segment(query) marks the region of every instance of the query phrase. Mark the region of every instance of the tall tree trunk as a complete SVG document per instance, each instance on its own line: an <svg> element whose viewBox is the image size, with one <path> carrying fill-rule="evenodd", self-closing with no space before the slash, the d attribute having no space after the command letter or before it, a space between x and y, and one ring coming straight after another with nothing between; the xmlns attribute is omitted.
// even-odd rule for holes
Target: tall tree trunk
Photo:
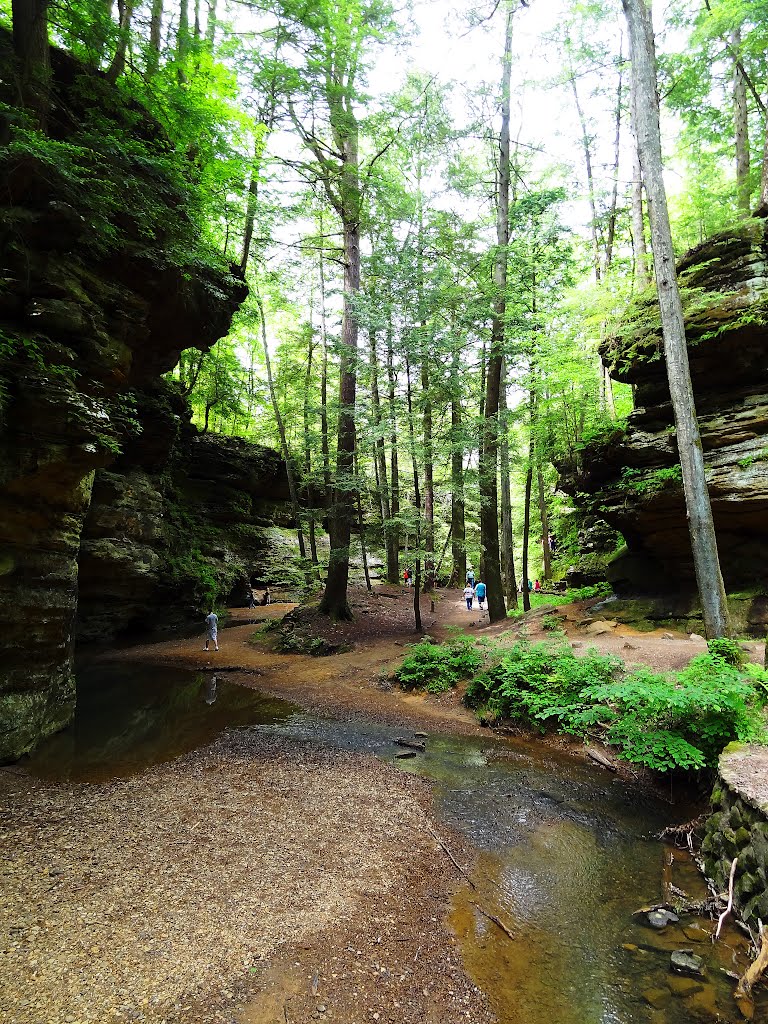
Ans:
<svg viewBox="0 0 768 1024"><path fill-rule="evenodd" d="M750 216L750 157L747 100L747 87L740 61L735 61L733 69L733 99L737 192L738 209L745 216ZM738 27L731 35L731 44L737 55L741 48L741 32Z"/></svg>
<svg viewBox="0 0 768 1024"><path fill-rule="evenodd" d="M400 493L397 425L396 388L394 361L393 328L390 320L387 330L387 368L388 390L388 410L390 438L390 499L392 522L392 535L394 578L390 575L388 562L388 583L399 583L399 558L400 530L397 522L400 511Z"/></svg>
<svg viewBox="0 0 768 1024"><path fill-rule="evenodd" d="M582 134L582 145L584 154L591 218L591 229L593 253L593 266L596 283L601 281L601 251L594 179L592 164L591 144L586 121L581 105L574 72L571 67L569 72L570 82Z"/></svg>
<svg viewBox="0 0 768 1024"><path fill-rule="evenodd" d="M421 576L421 518L422 510L416 449L410 366L406 356L406 373L408 420L411 460L412 464L414 488L414 505L416 513L416 534L414 568L413 604L415 628L416 633L423 633L420 606Z"/></svg>
<svg viewBox="0 0 768 1024"><path fill-rule="evenodd" d="M434 590L435 555L434 532L434 473L433 462L434 458L433 437L433 410L430 392L430 377L427 353L422 354L421 374L423 409L422 418L424 445L424 512L425 526L424 547L425 551L424 564L424 590L428 592Z"/></svg>
<svg viewBox="0 0 768 1024"><path fill-rule="evenodd" d="M543 475L540 458L537 451L536 471L537 475L538 503L539 507L542 537L543 577L546 581L551 579L551 554L549 542L549 526Z"/></svg>
<svg viewBox="0 0 768 1024"><path fill-rule="evenodd" d="M328 414L328 349L327 326L326 297L324 262L322 249L319 251L320 312L321 336L322 349L321 372L321 407L320 411L321 427L321 448L323 467L323 473L326 501L330 505L331 497L331 477L329 431ZM320 231L322 236L323 229L322 213L320 219Z"/></svg>
<svg viewBox="0 0 768 1024"><path fill-rule="evenodd" d="M505 29L505 44L502 74L502 121L499 142L499 166L497 190L497 252L494 268L494 295L492 311L491 341L488 359L479 472L480 495L481 571L487 586L488 611L491 623L505 619L506 613L500 566L498 507L498 416L505 329L507 273L509 233L510 153L510 91L513 11L508 8Z"/></svg>
<svg viewBox="0 0 768 1024"><path fill-rule="evenodd" d="M611 270L617 219L618 199L619 170L621 139L623 76L623 38L619 55L619 73L617 87L615 115L614 158L612 173L612 189L605 245L605 260L604 269L606 274Z"/></svg>
<svg viewBox="0 0 768 1024"><path fill-rule="evenodd" d="M188 0L179 0L179 22L177 30L176 46L177 76L180 82L184 83L187 79L184 67L187 56L189 52L190 42Z"/></svg>
<svg viewBox="0 0 768 1024"><path fill-rule="evenodd" d="M130 37L131 23L133 12L133 0L124 0L120 12L120 18L117 47L112 61L106 73L106 77L109 82L114 84L123 72L125 67L127 49Z"/></svg>
<svg viewBox="0 0 768 1024"><path fill-rule="evenodd" d="M304 468L306 481L310 483L312 470L312 449L310 429L309 402L311 383L314 346L314 341L311 335L308 342L307 357L307 365L305 375L302 410L304 441ZM314 514L314 505L311 506L308 527L310 558L313 566L318 566L319 562L317 550ZM304 491L309 506L309 486L306 486Z"/></svg>
<svg viewBox="0 0 768 1024"><path fill-rule="evenodd" d="M375 332L371 331L369 336L370 350L371 402L372 415L375 427L374 458L381 510L386 554L386 577L388 582L395 583L399 582L397 538L393 525L387 476L386 456L378 379L379 375L379 367Z"/></svg>
<svg viewBox="0 0 768 1024"><path fill-rule="evenodd" d="M504 566L507 609L518 607L518 596L514 555L514 544L512 522L509 445L507 413L506 372L506 359L502 368L502 377L500 393L500 429L501 433L500 452L501 503L502 539L502 561Z"/></svg>
<svg viewBox="0 0 768 1024"><path fill-rule="evenodd" d="M50 86L51 70L48 31L48 0L12 0L12 30L13 46L18 68L22 104L31 114L38 128L45 130L50 103Z"/></svg>
<svg viewBox="0 0 768 1024"><path fill-rule="evenodd" d="M299 500L298 489L295 478L290 450L288 445L284 423L277 400L272 373L266 331L265 311L261 297L257 293L255 297L260 316L262 341L269 392L278 429L282 453L285 464L291 503L296 523L298 543L301 557L306 560L306 551L302 526L301 506Z"/></svg>
<svg viewBox="0 0 768 1024"><path fill-rule="evenodd" d="M201 36L200 7L200 0L194 0L194 5L193 9L194 13L194 27L193 31L195 43L199 43Z"/></svg>
<svg viewBox="0 0 768 1024"><path fill-rule="evenodd" d="M673 409L695 572L707 637L727 636L730 631L726 596L718 555L715 531L706 480L702 446L698 426L690 374L682 308L677 282L671 232L663 176L654 42L650 8L646 0L622 0L630 34L633 78L637 95L638 135L644 180L649 200L651 233L668 379Z"/></svg>
<svg viewBox="0 0 768 1024"><path fill-rule="evenodd" d="M152 0L150 20L149 49L147 57L147 70L150 75L157 71L159 65L161 44L163 8L163 0Z"/></svg>
<svg viewBox="0 0 768 1024"><path fill-rule="evenodd" d="M346 108L338 113L344 117L345 133L342 141L344 157L340 189L343 202L341 211L344 245L344 287L340 371L340 402L338 428L336 474L333 491L333 504L329 512L330 554L327 580L319 611L338 619L351 619L352 615L347 596L349 573L349 550L352 524L354 519L356 483L354 477L355 428L356 368L358 333L355 305L360 286L360 245L359 206L360 198L357 125L350 110Z"/></svg>
<svg viewBox="0 0 768 1024"><path fill-rule="evenodd" d="M208 0L208 12L206 24L206 31L205 35L206 43L211 50L214 50L217 21L217 0Z"/></svg>
<svg viewBox="0 0 768 1024"><path fill-rule="evenodd" d="M365 583L368 592L372 592L372 586L368 563L365 526L361 496L360 480L361 480L358 451L355 451L355 475L357 480L356 495L358 522L358 526Z"/></svg>
<svg viewBox="0 0 768 1024"><path fill-rule="evenodd" d="M522 584L523 606L524 611L529 611L531 607L529 586L528 588L529 574L528 555L530 534L531 500L534 454L533 425L531 421L531 436L529 442L529 449L524 498L524 515L522 559ZM531 409L533 409L533 401L531 401Z"/></svg>
<svg viewBox="0 0 768 1024"><path fill-rule="evenodd" d="M450 582L453 587L463 587L466 577L465 509L462 430L462 411L459 376L459 363L460 355L458 343L454 342L451 375L451 530L452 570Z"/></svg>
<svg viewBox="0 0 768 1024"><path fill-rule="evenodd" d="M631 99L632 155L632 179L631 216L634 263L634 279L637 292L643 292L650 284L648 257L645 236L645 222L643 208L643 179L640 161L637 125L636 91L633 83L630 92Z"/></svg>

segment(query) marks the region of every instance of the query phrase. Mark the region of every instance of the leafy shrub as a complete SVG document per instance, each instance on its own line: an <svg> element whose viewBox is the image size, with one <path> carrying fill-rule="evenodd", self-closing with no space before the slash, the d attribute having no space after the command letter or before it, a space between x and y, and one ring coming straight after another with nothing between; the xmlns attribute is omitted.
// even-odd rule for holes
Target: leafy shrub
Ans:
<svg viewBox="0 0 768 1024"><path fill-rule="evenodd" d="M762 739L766 733L759 708L768 701L768 672L753 665L743 670L713 653L699 655L680 673L659 674L645 668L627 674L620 659L590 651L578 659L567 645L517 643L500 657L496 664L473 679L464 698L470 706L483 709L483 717L516 719L544 730L548 727L579 736L598 732L603 741L617 748L622 758L663 772L677 767L692 769L714 764L721 749L732 740L748 741Z"/></svg>
<svg viewBox="0 0 768 1024"><path fill-rule="evenodd" d="M458 637L446 645L435 644L430 638L426 638L419 643L410 646L410 652L394 674L395 679L404 690L424 688L431 693L439 693L454 687L459 680L473 675L482 664L482 659L470 637Z"/></svg>
<svg viewBox="0 0 768 1024"><path fill-rule="evenodd" d="M550 632L556 632L561 630L561 625L562 625L560 617L556 615L547 614L542 616L541 623L543 630Z"/></svg>
<svg viewBox="0 0 768 1024"><path fill-rule="evenodd" d="M727 637L719 637L707 640L707 645L709 653L714 656L720 658L729 665L737 666L743 664L745 656L738 642Z"/></svg>

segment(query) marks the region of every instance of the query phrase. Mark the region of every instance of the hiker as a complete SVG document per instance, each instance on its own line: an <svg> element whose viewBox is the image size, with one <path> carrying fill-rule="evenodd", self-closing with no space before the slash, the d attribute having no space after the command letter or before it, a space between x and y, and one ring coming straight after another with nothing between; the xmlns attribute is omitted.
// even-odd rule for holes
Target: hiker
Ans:
<svg viewBox="0 0 768 1024"><path fill-rule="evenodd" d="M542 588L541 585L540 581L537 579L534 584L534 592L538 594L541 593Z"/></svg>
<svg viewBox="0 0 768 1024"><path fill-rule="evenodd" d="M262 607L263 606L268 606L271 602L271 597L270 592L268 587L267 587L260 603Z"/></svg>
<svg viewBox="0 0 768 1024"><path fill-rule="evenodd" d="M475 583L475 575L473 570L471 567L467 570L466 577L466 584L474 589Z"/></svg>
<svg viewBox="0 0 768 1024"><path fill-rule="evenodd" d="M480 609L483 610L487 591L486 584L481 581L478 581L475 586L475 593Z"/></svg>
<svg viewBox="0 0 768 1024"><path fill-rule="evenodd" d="M467 610L472 610L474 595L474 590L472 586L468 582L463 592L463 595L466 601L467 606Z"/></svg>
<svg viewBox="0 0 768 1024"><path fill-rule="evenodd" d="M209 642L213 642L215 651L219 651L217 639L218 617L212 609L205 619L206 628L205 651L209 651Z"/></svg>
<svg viewBox="0 0 768 1024"><path fill-rule="evenodd" d="M403 580L405 586L409 586L411 577L410 572L406 567L403 572Z"/></svg>
<svg viewBox="0 0 768 1024"><path fill-rule="evenodd" d="M247 607L251 610L255 605L255 600L252 588L248 588Z"/></svg>
<svg viewBox="0 0 768 1024"><path fill-rule="evenodd" d="M530 594L533 590L533 586L532 582L529 578L527 581L527 589Z"/></svg>

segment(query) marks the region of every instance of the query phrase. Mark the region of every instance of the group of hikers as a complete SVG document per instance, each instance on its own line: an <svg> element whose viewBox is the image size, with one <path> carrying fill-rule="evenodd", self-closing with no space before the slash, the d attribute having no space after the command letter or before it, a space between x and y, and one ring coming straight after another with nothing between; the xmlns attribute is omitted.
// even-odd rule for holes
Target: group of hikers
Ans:
<svg viewBox="0 0 768 1024"><path fill-rule="evenodd" d="M484 604L487 594L487 588L485 583L481 581L475 581L475 576L474 572L471 568L467 570L466 579L466 585L462 595L466 601L467 609L471 611L473 606L474 599L477 599L478 605L481 610L484 610Z"/></svg>

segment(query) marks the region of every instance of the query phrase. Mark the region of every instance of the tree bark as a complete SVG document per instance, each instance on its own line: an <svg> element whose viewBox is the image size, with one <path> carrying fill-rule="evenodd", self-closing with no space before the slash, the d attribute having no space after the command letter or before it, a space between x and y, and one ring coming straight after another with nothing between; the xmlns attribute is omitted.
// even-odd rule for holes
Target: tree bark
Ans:
<svg viewBox="0 0 768 1024"><path fill-rule="evenodd" d="M643 209L643 181L640 161L635 98L636 92L633 84L630 91L631 99L631 120L633 140L632 149L632 182L631 217L634 260L634 275L636 291L642 292L651 284L648 266L648 258L645 237L645 223Z"/></svg>
<svg viewBox="0 0 768 1024"><path fill-rule="evenodd" d="M502 377L500 393L500 429L501 433L500 454L502 547L502 561L504 568L507 609L518 607L518 596L514 555L514 543L512 523L509 444L508 435L506 379L506 359L502 367Z"/></svg>
<svg viewBox="0 0 768 1024"><path fill-rule="evenodd" d="M212 51L215 44L215 38L217 23L217 0L208 0L208 12L206 24L206 30L205 37L206 43Z"/></svg>
<svg viewBox="0 0 768 1024"><path fill-rule="evenodd" d="M259 310L262 341L269 392L278 429L282 453L285 464L291 502L296 523L297 535L301 558L306 560L306 551L302 526L300 501L283 419L279 407L275 390L267 341L265 314L263 303L260 296L256 293L255 300Z"/></svg>
<svg viewBox="0 0 768 1024"><path fill-rule="evenodd" d="M530 598L530 592L528 586L529 575L528 556L530 532L530 519L534 453L533 430L533 422L531 417L531 435L529 443L528 465L526 475L524 506L523 546L522 555L522 584L523 606L524 611L529 611L531 607ZM533 400L531 400L531 410L533 410Z"/></svg>
<svg viewBox="0 0 768 1024"><path fill-rule="evenodd" d="M592 159L591 146L586 122L579 98L575 74L571 67L570 72L570 82L582 134L582 143L584 154L591 218L591 229L593 253L593 266L596 282L599 283L601 279L601 252L595 192L594 176L592 166Z"/></svg>
<svg viewBox="0 0 768 1024"><path fill-rule="evenodd" d="M415 437L410 367L406 356L406 374L408 418L410 450L413 473L414 491L414 505L416 512L416 535L414 569L414 589L413 603L415 630L418 634L423 633L423 628L420 610L421 572L421 514L422 510Z"/></svg>
<svg viewBox="0 0 768 1024"><path fill-rule="evenodd" d="M375 332L371 331L369 336L370 352L371 398L371 407L375 430L374 457L385 544L386 562L386 577L388 582L397 584L399 571L398 564L397 539L393 526L387 475L386 456L378 379L379 375L379 367Z"/></svg>
<svg viewBox="0 0 768 1024"><path fill-rule="evenodd" d="M133 12L133 0L125 0L120 11L120 19L117 48L109 68L106 73L106 78L113 85L123 72L125 67L127 49L130 36L131 23Z"/></svg>
<svg viewBox="0 0 768 1024"><path fill-rule="evenodd" d="M354 477L355 428L354 415L356 392L356 365L358 330L354 302L360 286L360 242L359 227L356 208L353 219L343 219L343 230L345 266L340 371L339 416L338 424L336 470L331 507L329 513L330 556L327 579L319 610L333 618L349 620L353 617L347 595L349 576L349 562L351 529L354 518L356 485ZM347 155L348 163L347 171L357 179L357 137L348 141Z"/></svg>
<svg viewBox="0 0 768 1024"><path fill-rule="evenodd" d="M549 528L548 515L545 496L544 482L540 459L537 452L537 461L536 465L537 479L538 499L542 536L543 574L544 580L551 580L551 553L549 543Z"/></svg>
<svg viewBox="0 0 768 1024"><path fill-rule="evenodd" d="M161 44L163 8L163 0L152 0L150 20L149 49L147 59L147 69L149 74L156 72L159 65Z"/></svg>
<svg viewBox="0 0 768 1024"><path fill-rule="evenodd" d="M460 355L458 342L454 342L451 375L451 479L452 483L451 506L451 541L452 563L451 586L463 588L466 578L465 508L462 430L462 412L459 373L459 363Z"/></svg>
<svg viewBox="0 0 768 1024"><path fill-rule="evenodd" d="M698 427L690 374L682 308L677 282L670 224L663 175L654 42L650 7L646 0L621 0L630 33L633 81L635 85L639 149L649 204L652 242L668 379L675 421L677 441L695 572L704 618L704 626L707 637L728 636L730 631L726 596L718 555L716 537L706 480L702 445Z"/></svg>
<svg viewBox="0 0 768 1024"><path fill-rule="evenodd" d="M616 98L614 148L614 160L612 172L613 181L605 244L605 273L607 274L611 269L616 228L618 203L619 166L620 160L622 112L623 74L623 54L620 46L619 61L619 72Z"/></svg>
<svg viewBox="0 0 768 1024"><path fill-rule="evenodd" d="M494 266L494 295L492 307L491 341L487 367L482 439L479 469L481 548L481 571L487 586L488 611L491 623L505 619L506 613L500 566L498 507L498 413L505 330L508 247L509 243L510 139L510 91L513 11L509 9L506 16L505 41L502 74L502 120L499 141L499 165L497 189L497 254Z"/></svg>
<svg viewBox="0 0 768 1024"><path fill-rule="evenodd" d="M12 0L12 35L14 52L18 66L22 105L29 111L39 129L45 130L50 103L50 80L51 76L50 49L48 35L48 0Z"/></svg>
<svg viewBox="0 0 768 1024"><path fill-rule="evenodd" d="M733 66L733 103L736 167L737 195L738 210L745 216L750 216L750 159L747 98L747 87L743 72L738 59ZM739 27L731 34L731 44L737 55L741 47L741 33Z"/></svg>
<svg viewBox="0 0 768 1024"><path fill-rule="evenodd" d="M390 456L390 507L392 520L391 541L393 555L392 566L393 572L390 576L389 558L387 577L389 583L399 583L399 557L400 529L397 522L400 510L399 465L397 428L393 333L391 321L387 329L387 365Z"/></svg>
<svg viewBox="0 0 768 1024"><path fill-rule="evenodd" d="M326 501L329 505L331 498L331 478L328 410L328 352L325 274L322 248L319 253L320 312L322 352L321 367L321 407L320 411L321 427L321 448L323 467L323 473ZM322 214L320 220L320 232L323 232Z"/></svg>
<svg viewBox="0 0 768 1024"><path fill-rule="evenodd" d="M305 376L302 410L304 441L304 468L306 481L310 481L312 472L312 448L310 430L309 399L311 387L312 370L314 349L314 339L310 334L307 350L307 364ZM316 541L316 534L314 514L314 505L308 501L310 508L310 513L308 525L308 535L311 561L314 567L319 565ZM307 485L304 490L305 497L309 497Z"/></svg>

